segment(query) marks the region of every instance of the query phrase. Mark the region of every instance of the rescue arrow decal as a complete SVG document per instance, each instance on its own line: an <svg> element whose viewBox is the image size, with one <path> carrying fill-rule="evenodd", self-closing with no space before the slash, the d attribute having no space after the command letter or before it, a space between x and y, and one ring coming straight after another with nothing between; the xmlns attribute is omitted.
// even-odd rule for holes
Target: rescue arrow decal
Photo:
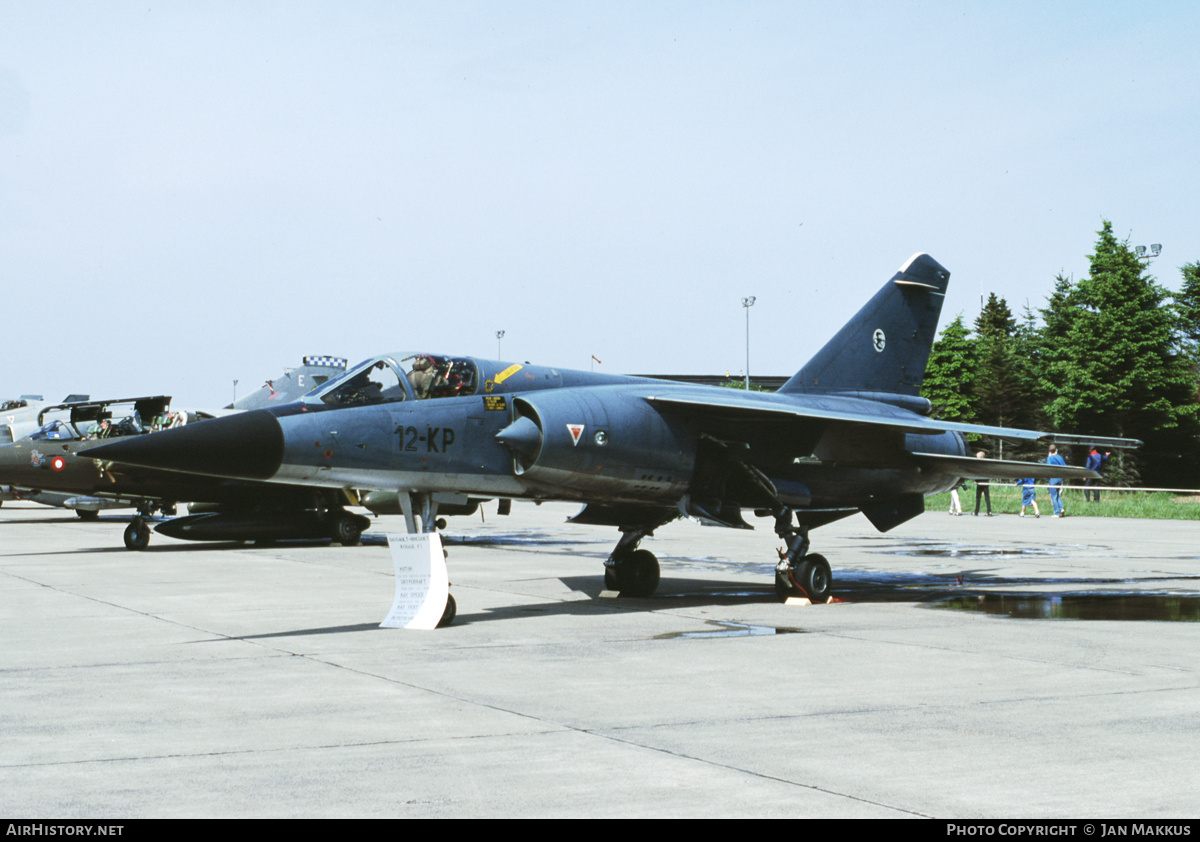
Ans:
<svg viewBox="0 0 1200 842"><path fill-rule="evenodd" d="M523 368L523 365L519 364L514 364L500 372L494 377L494 381L496 384L500 384Z"/></svg>

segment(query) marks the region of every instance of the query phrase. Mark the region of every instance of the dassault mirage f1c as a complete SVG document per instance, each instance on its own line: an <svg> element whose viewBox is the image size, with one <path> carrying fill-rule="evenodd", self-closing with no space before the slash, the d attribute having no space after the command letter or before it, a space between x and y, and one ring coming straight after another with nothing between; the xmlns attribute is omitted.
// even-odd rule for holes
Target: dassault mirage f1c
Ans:
<svg viewBox="0 0 1200 842"><path fill-rule="evenodd" d="M396 353L367 360L294 403L90 449L86 455L141 466L220 477L330 488L395 489L410 531L432 531L439 494L583 502L572 522L615 526L623 534L604 566L606 585L629 596L648 596L656 590L660 574L656 558L637 544L664 524L682 516L725 527L748 528L743 510L773 518L775 532L787 544L775 572L780 595L802 592L815 601L827 600L833 583L828 561L809 550L809 530L860 511L883 532L923 512L923 496L949 490L963 478L1092 477L1088 469L968 457L964 435L1135 448L1140 442L937 421L919 392L950 274L927 254L912 257L817 354L775 393L758 393L461 357Z"/></svg>

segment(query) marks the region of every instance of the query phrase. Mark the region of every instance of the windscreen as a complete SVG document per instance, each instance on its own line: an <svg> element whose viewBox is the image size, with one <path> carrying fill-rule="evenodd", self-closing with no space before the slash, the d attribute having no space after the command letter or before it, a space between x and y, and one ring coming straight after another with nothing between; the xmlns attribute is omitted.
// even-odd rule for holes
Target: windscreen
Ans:
<svg viewBox="0 0 1200 842"><path fill-rule="evenodd" d="M310 393L310 397L318 399L329 406L348 407L402 401L408 396L400 376L391 360L386 358L376 358L362 363Z"/></svg>

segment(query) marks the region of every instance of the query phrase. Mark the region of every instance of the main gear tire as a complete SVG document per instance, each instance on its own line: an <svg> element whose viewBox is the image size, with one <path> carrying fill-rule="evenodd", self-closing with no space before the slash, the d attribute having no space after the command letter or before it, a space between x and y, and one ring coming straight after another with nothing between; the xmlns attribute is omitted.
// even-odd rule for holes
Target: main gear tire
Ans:
<svg viewBox="0 0 1200 842"><path fill-rule="evenodd" d="M622 597L643 598L650 597L656 592L660 579L660 570L656 557L649 550L636 550L613 568L606 568L606 585L608 581L607 571L613 569L616 588Z"/></svg>
<svg viewBox="0 0 1200 842"><path fill-rule="evenodd" d="M794 574L797 582L810 600L814 603L827 603L831 594L833 580L830 565L824 557L818 554L810 554L805 556L799 568Z"/></svg>
<svg viewBox="0 0 1200 842"><path fill-rule="evenodd" d="M826 603L830 599L833 581L830 565L824 557L818 554L808 554L790 568L787 574L776 572L774 585L777 596L783 601L791 597L804 597L815 603Z"/></svg>

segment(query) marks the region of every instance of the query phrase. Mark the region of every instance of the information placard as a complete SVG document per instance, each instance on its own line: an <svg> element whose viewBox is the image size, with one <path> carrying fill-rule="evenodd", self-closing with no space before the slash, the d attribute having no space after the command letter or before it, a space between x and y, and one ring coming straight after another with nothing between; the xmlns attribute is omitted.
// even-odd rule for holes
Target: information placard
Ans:
<svg viewBox="0 0 1200 842"><path fill-rule="evenodd" d="M380 626L386 628L435 629L440 621L446 608L449 591L448 576L440 536L436 533L416 534L386 534L392 556L395 574L395 596L391 610Z"/></svg>

